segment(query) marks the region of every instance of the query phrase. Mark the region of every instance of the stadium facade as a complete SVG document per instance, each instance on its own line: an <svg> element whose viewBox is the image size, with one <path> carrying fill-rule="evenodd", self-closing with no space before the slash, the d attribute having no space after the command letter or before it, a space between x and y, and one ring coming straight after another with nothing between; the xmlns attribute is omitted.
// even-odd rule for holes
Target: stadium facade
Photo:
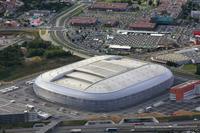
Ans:
<svg viewBox="0 0 200 133"><path fill-rule="evenodd" d="M33 87L36 94L38 96L52 102L64 104L70 107L83 110L96 111L94 112L110 111L122 109L134 105L151 98L162 93L172 85L174 80L173 75L170 70L160 65L154 64L125 57L109 55L103 56L98 56L78 62L56 69L47 72L43 74L36 78L35 83Z"/></svg>

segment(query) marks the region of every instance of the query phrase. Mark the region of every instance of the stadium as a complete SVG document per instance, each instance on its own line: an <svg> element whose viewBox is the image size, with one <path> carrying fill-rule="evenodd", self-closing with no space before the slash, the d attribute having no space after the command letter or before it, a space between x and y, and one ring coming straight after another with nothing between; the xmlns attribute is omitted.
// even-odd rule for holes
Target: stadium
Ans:
<svg viewBox="0 0 200 133"><path fill-rule="evenodd" d="M90 111L100 112L118 110L132 106L149 99L153 97L162 93L172 85L174 79L172 74L170 70L160 65L154 64L125 57L120 56L108 55L103 56L97 56L78 62L55 69L42 74L36 78L33 88L36 95L40 97L49 101L57 103L64 104L72 108Z"/></svg>

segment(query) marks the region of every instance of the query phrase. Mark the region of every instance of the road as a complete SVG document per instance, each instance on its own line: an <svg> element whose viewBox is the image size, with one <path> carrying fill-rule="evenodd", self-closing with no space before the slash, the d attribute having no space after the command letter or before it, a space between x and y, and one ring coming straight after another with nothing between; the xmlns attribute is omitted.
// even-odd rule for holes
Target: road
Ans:
<svg viewBox="0 0 200 133"><path fill-rule="evenodd" d="M82 48L81 48L74 44L70 41L69 41L65 35L66 34L62 31L49 31L50 35L51 41L55 44L63 46L66 49L64 50L68 50L70 51L75 55L85 58L87 58L95 55L99 55L99 53L93 53ZM69 19L69 18L77 13L77 11L79 11L85 8L87 8L82 4L79 4L75 5L73 9L69 10L65 13L61 13L60 17L58 14L59 17L55 18L57 20L52 22L55 22L56 27L64 27L67 19Z"/></svg>
<svg viewBox="0 0 200 133"><path fill-rule="evenodd" d="M2 50L12 45L22 42L24 42L24 40L20 39L19 39L15 41L2 47L0 47L0 50Z"/></svg>
<svg viewBox="0 0 200 133"><path fill-rule="evenodd" d="M171 131L172 133L175 131L180 131L178 132L187 131L196 131L196 133L199 133L200 127L197 125L173 125L169 123L168 124L170 125L164 125L160 124L156 125L140 126L134 126L130 124L121 124L123 125L115 124L104 124L100 125L76 126L59 126L54 129L52 133L70 133L70 130L73 129L81 129L82 131L82 133L105 133L105 129L108 128L117 128L117 132L119 133L123 133L140 132L140 133L151 132L153 133L158 132L162 133ZM21 129L10 129L6 131L9 133L22 133L33 132L37 132L41 129L38 128L36 129L26 128L28 129L25 128Z"/></svg>
<svg viewBox="0 0 200 133"><path fill-rule="evenodd" d="M99 126L90 126L70 127L64 126L66 127L60 127L55 131L58 133L70 133L70 130L73 129L82 129L82 132L85 133L105 133L105 129L108 128L117 128L118 132L121 133L131 133L132 131L130 130L134 130L133 132L143 132L141 133L148 132L158 132L158 131L163 133L165 131L185 131L197 129L197 130L200 129L200 127L194 126L163 126L137 126L133 127L132 125L113 125L103 126L97 125Z"/></svg>
<svg viewBox="0 0 200 133"><path fill-rule="evenodd" d="M38 32L40 30L56 31L65 31L66 30L65 27L61 26L52 26L50 27L46 26L42 26L40 27L28 27L24 28L26 27L11 28L0 28L0 32L34 32L34 31Z"/></svg>
<svg viewBox="0 0 200 133"><path fill-rule="evenodd" d="M6 28L0 29L0 32L21 32L19 31L26 32L30 32L34 31L45 30L49 31L50 38L52 39L48 40L52 42L52 43L63 47L64 50L69 51L73 54L83 58L88 58L95 55L99 55L99 53L93 53L84 49L79 47L68 40L66 36L64 31L67 30L64 26L67 19L72 16L76 14L77 12L86 8L84 4L81 4L77 3L68 9L58 14L52 19L51 18L51 22L49 22L50 25L54 25L51 27L42 27L34 28L36 27L18 28L14 28L4 29Z"/></svg>
<svg viewBox="0 0 200 133"><path fill-rule="evenodd" d="M49 31L52 42L57 44L63 46L65 50L70 51L75 55L77 55L81 57L87 58L91 56L98 55L98 53L92 53L81 48L72 43L66 38L64 33L63 30L67 30L64 28L66 20L71 16L78 10L85 7L84 6L84 5L79 4L81 5L76 5L73 9L69 10L66 11L68 12L62 13L53 19L56 19L51 22L55 24L55 26L54 27L46 28L33 28L5 29L0 29L0 31L28 31L46 29ZM189 126L182 126L176 127L172 126L172 127L167 126L163 126L159 125L161 126L151 126L139 127L139 125L136 129L139 131L142 131L151 130L155 131L155 129L162 130L162 131L167 130L185 130L196 128L198 128L199 127ZM61 133L65 133L69 132L70 129L75 128L79 128L83 129L83 131L88 133L89 132L95 133L98 132L104 132L104 131L106 127L98 126L82 126L80 127L59 127L56 132ZM130 131L133 127L129 125L130 126L124 125L126 126L120 125L113 125L110 127L115 127L119 128L119 132L130 132ZM13 132L17 133L17 132L21 133L34 132L37 130L35 129L16 129L18 130L13 130ZM185 80L185 79L184 75L182 78L182 76L178 78ZM12 132L12 130L7 131L10 132L8 131Z"/></svg>

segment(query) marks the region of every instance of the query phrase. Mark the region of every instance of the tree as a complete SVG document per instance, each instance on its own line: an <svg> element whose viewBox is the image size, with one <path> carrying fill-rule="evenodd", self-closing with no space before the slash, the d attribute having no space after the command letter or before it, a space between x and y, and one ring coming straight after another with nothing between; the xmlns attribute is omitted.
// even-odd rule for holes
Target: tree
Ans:
<svg viewBox="0 0 200 133"><path fill-rule="evenodd" d="M30 49L28 52L27 58L28 57L40 56L44 56L43 55L45 51L44 49L40 48L38 49Z"/></svg>
<svg viewBox="0 0 200 133"><path fill-rule="evenodd" d="M6 131L3 127L0 131L0 133L6 133Z"/></svg>
<svg viewBox="0 0 200 133"><path fill-rule="evenodd" d="M46 49L52 44L50 42L39 40L34 40L34 41L26 44L26 47L31 48L41 48Z"/></svg>
<svg viewBox="0 0 200 133"><path fill-rule="evenodd" d="M196 74L199 75L200 75L200 64L196 64Z"/></svg>
<svg viewBox="0 0 200 133"><path fill-rule="evenodd" d="M57 50L49 50L44 53L44 56L47 58L51 58L60 57L64 57L71 54L69 53L71 52L66 52L61 49L59 50L55 49Z"/></svg>
<svg viewBox="0 0 200 133"><path fill-rule="evenodd" d="M5 50L0 51L0 65L7 67L19 65L21 65L23 61L23 55L21 51L19 46L10 46L4 49Z"/></svg>

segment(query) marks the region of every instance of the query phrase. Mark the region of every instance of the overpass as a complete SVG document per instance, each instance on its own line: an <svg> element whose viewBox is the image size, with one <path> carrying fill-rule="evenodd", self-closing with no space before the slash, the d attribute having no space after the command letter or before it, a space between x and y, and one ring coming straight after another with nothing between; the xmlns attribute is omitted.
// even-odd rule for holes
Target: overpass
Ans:
<svg viewBox="0 0 200 133"><path fill-rule="evenodd" d="M50 39L54 44L62 46L64 49L69 51L75 55L79 56L83 58L87 58L95 55L99 55L99 53L93 53L85 49L80 47L73 43L69 40L68 39L62 31L53 31L49 32L50 36L49 34ZM55 18L56 20L55 24L57 28L58 27L65 27L65 22L71 17L75 15L81 11L86 8L86 6L82 4L76 4L73 9L69 10L65 13L61 13L61 15L59 17Z"/></svg>
<svg viewBox="0 0 200 133"><path fill-rule="evenodd" d="M38 133L50 133L55 131L55 128L59 126L59 124L63 121L59 120L53 120L55 121L50 121L52 122L47 125L43 127L37 131L35 132Z"/></svg>
<svg viewBox="0 0 200 133"><path fill-rule="evenodd" d="M195 133L200 133L196 131L199 131L200 131L200 127L196 126L172 126L174 127L166 126L158 126L160 125L154 126L141 126L123 125L119 125L113 126L107 125L108 126L103 125L105 126L84 126L80 127L74 126L70 127L66 126L64 127L60 127L55 131L58 133L70 133L70 130L73 129L81 129L83 133L105 133L105 129L108 128L117 128L117 132L116 133L148 133L174 133L174 132L178 133L182 133L184 131L195 131L197 132Z"/></svg>
<svg viewBox="0 0 200 133"><path fill-rule="evenodd" d="M39 32L41 30L56 31L67 31L67 29L65 27L61 26L56 26L58 27L54 26L52 27L29 27L25 28L27 27L23 27L19 28L21 27L17 28L0 28L0 32Z"/></svg>
<svg viewBox="0 0 200 133"><path fill-rule="evenodd" d="M48 24L53 25L55 26L47 27L49 26L43 27L35 27L19 28L21 27L15 28L4 28L0 29L0 32L39 32L41 37L41 31L48 31L48 37L47 41L51 41L54 44L60 46L62 46L64 50L69 51L73 54L79 56L83 58L87 58L95 55L99 55L100 54L96 52L96 53L91 52L81 47L80 47L73 43L69 40L67 38L65 35L64 31L67 31L66 27L65 29L65 24L66 20L80 12L86 8L87 7L83 4L76 4L74 5L68 9L58 14L52 18Z"/></svg>

